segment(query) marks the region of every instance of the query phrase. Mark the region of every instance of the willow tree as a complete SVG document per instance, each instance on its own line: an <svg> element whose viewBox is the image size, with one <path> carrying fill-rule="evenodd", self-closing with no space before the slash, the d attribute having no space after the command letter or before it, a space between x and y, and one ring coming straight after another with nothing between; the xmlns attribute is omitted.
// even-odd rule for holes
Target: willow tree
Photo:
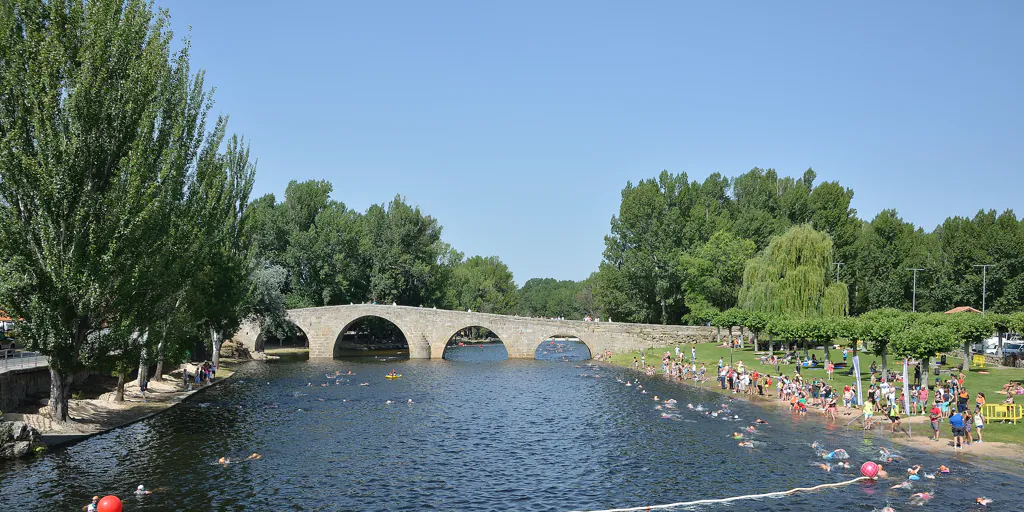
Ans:
<svg viewBox="0 0 1024 512"><path fill-rule="evenodd" d="M82 367L83 346L109 321L115 321L140 298L139 280L157 249L169 187L181 186L181 177L191 165L208 104L200 77L187 73L189 44L174 52L166 12L154 13L150 4L141 0L113 0L46 2L39 0L9 0L0 5L0 147L0 307L25 320L19 329L29 345L48 357L51 376L50 412L54 421L67 421L71 375Z"/></svg>
<svg viewBox="0 0 1024 512"><path fill-rule="evenodd" d="M791 227L785 234L774 238L760 255L748 261L743 275L743 285L739 294L739 306L746 310L774 314L784 314L799 318L806 318L824 315L831 316L845 316L848 311L848 291L845 283L829 283L830 270L833 265L833 243L828 234L814 230L809 224Z"/></svg>

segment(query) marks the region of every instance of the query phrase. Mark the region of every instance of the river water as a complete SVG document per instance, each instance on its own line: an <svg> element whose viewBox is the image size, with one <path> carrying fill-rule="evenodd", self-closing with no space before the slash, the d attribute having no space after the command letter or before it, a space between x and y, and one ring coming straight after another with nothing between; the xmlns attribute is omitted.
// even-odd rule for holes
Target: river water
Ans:
<svg viewBox="0 0 1024 512"><path fill-rule="evenodd" d="M587 366L589 362L561 361L581 356L571 350L538 354L551 360L498 360L502 346L450 347L446 361L390 360L369 358L327 361L281 361L245 364L233 378L160 415L30 460L0 463L0 502L5 510L78 510L94 495L116 494L125 499L125 510L505 511L563 511L635 506L762 493L853 479L860 464L891 443L838 429L825 430L820 423L619 369ZM976 496L989 496L1001 510L1018 509L1022 475L979 469L950 458L902 450L908 461L931 471L945 463L953 473L915 483L913 490L889 490L893 483L858 483L842 488L764 500L701 506L696 510L875 510L891 504L896 510L973 510ZM843 448L851 454L854 470L824 473L810 444L817 439L828 449ZM755 436L755 448L741 448L730 436L759 416L771 423ZM686 408L687 403L717 408L727 402L735 421L709 417ZM930 491L936 496L924 508L907 504L911 493ZM654 394L680 402L677 410L655 410ZM242 460L253 451L264 455L261 460L218 465L219 456ZM639 379L647 393L617 381L616 376ZM139 483L157 491L139 499L130 494ZM356 375L327 380L325 374L351 371ZM404 377L390 382L383 376L394 368ZM906 470L907 463L888 465L893 475Z"/></svg>

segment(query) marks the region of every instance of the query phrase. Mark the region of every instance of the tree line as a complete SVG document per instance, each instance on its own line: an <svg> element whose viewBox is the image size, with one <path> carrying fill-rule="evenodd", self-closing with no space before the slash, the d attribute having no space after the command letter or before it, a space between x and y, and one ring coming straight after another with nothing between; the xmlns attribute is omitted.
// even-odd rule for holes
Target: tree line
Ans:
<svg viewBox="0 0 1024 512"><path fill-rule="evenodd" d="M714 173L702 182L690 181L685 174L661 173L660 177L625 186L618 214L613 217L600 269L590 277L598 309L623 320L653 323L705 323L712 315L736 306L762 308L771 306L764 301L798 301L793 306L808 310L806 300L831 287L822 305L856 315L882 308L939 313L960 305L982 308L983 272L976 265L991 265L984 276L986 310L1005 313L1024 310L1024 222L1012 212L979 211L973 218L953 216L929 232L901 219L895 209L884 210L869 221L859 219L850 204L854 192L836 182L815 183L816 174L810 169L799 178L781 177L773 170L755 169L732 179ZM813 267L790 275L782 289L757 288L767 275L793 271L783 256L802 248ZM920 268L915 291L911 268ZM788 239L770 247L785 234ZM796 227L801 233L788 233Z"/></svg>

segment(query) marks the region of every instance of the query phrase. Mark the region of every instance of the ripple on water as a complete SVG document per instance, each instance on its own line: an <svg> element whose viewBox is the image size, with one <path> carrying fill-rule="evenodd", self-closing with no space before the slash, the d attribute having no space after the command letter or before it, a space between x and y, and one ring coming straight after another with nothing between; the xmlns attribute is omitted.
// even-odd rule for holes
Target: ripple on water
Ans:
<svg viewBox="0 0 1024 512"><path fill-rule="evenodd" d="M94 494L127 494L140 483L159 491L143 501L126 497L126 510L544 510L598 509L762 493L849 479L856 471L823 473L809 442L818 438L828 449L845 448L857 467L888 441L858 438L844 430L827 431L742 402L727 402L734 416L767 418L772 426L759 428L755 448L739 448L731 435L748 422L716 420L682 405L670 411L683 421L663 420L652 396L718 408L722 397L640 376L647 396L610 378L581 377L586 371L571 363L527 361L388 361L324 361L246 364L231 385L217 387L164 414L34 459L0 464L0 496L9 509L77 510ZM937 495L928 510L962 510L982 495L1013 504L1023 481L1019 475L996 473L904 449L904 456L927 467L952 466L955 477L933 483ZM841 510L873 510L889 503L902 508L908 497L877 483L744 504L744 508L820 512L822 505ZM215 461L222 456L240 459L255 451L264 459L221 466ZM318 386L336 371L357 373L340 385ZM382 376L395 367L405 378L387 382ZM623 370L603 369L612 377Z"/></svg>

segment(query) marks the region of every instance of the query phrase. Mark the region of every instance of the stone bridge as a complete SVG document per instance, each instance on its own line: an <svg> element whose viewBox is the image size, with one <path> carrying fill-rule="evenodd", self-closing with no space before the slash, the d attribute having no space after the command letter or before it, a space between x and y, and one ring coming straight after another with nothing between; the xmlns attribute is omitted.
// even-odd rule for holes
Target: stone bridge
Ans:
<svg viewBox="0 0 1024 512"><path fill-rule="evenodd" d="M288 318L308 336L310 358L333 358L335 341L358 320L368 317L377 317L390 321L402 332L409 344L409 358L442 358L448 341L459 331L469 327L482 327L491 331L502 341L510 358L534 358L536 349L543 341L559 336L578 337L594 355L607 350L620 353L670 344L713 341L715 329L706 327L558 320L403 306L357 304L288 310ZM263 349L259 341L259 326L250 323L242 326L233 338L252 350Z"/></svg>

